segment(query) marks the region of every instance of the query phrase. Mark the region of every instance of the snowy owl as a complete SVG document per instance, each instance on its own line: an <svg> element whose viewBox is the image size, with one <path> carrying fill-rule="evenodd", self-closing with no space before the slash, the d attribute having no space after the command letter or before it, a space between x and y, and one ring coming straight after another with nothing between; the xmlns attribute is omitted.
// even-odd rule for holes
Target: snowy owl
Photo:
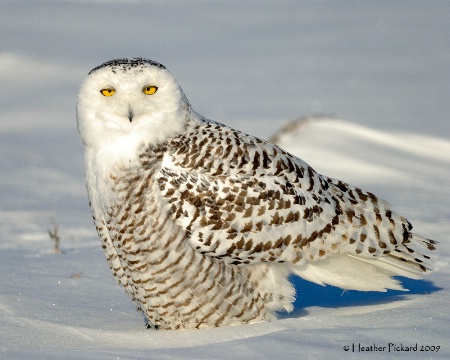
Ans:
<svg viewBox="0 0 450 360"><path fill-rule="evenodd" d="M435 249L435 242L413 234L409 221L391 210L388 204L371 193L317 173L308 164L275 145L203 117L194 111L173 75L162 64L143 58L110 60L92 70L83 83L78 98L77 123L85 150L86 177L89 200L96 228L111 271L144 316L147 327L166 329L191 329L259 322L275 319L277 311L292 311L295 291L288 278L291 273L321 285L329 284L345 289L371 291L402 290L401 284L391 277L398 275L416 279L432 271L430 252Z"/></svg>

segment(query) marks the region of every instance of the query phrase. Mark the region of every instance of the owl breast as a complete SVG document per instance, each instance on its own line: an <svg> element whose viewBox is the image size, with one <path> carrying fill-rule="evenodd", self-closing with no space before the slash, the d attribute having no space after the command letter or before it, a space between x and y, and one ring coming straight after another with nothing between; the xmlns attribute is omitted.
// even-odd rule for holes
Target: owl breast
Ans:
<svg viewBox="0 0 450 360"><path fill-rule="evenodd" d="M271 318L265 306L272 294L260 291L262 277L273 270L263 265L246 268L233 266L219 259L195 252L188 244L186 231L172 221L173 215L170 203L164 202L160 195L156 175L163 160L164 148L145 149L139 157L139 163L132 167L116 167L111 170L109 178L109 192L115 194L114 199L109 198L108 206L100 206L106 210L98 212L98 207L93 206L94 218L108 262L115 277L130 295L139 310L143 312L149 326L164 329L186 329L256 322L267 320Z"/></svg>

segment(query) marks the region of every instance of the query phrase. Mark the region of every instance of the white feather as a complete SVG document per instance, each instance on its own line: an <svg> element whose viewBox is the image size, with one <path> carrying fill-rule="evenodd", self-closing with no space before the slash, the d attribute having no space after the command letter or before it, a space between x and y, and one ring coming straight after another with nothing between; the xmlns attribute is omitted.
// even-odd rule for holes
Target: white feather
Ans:
<svg viewBox="0 0 450 360"><path fill-rule="evenodd" d="M391 278L396 274L388 270L369 264L347 255L329 257L326 259L307 263L299 267L295 266L292 267L292 272L305 279L321 285L327 284L339 287L343 289L365 291L379 291L384 292L388 289L401 290L405 290L401 285L399 281Z"/></svg>

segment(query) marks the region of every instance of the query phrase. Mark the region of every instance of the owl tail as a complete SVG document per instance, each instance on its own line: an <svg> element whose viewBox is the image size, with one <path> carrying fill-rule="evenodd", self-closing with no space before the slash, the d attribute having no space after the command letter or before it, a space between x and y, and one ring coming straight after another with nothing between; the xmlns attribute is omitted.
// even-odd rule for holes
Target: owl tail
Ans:
<svg viewBox="0 0 450 360"><path fill-rule="evenodd" d="M347 253L339 255L331 256L323 260L316 261L299 266L292 266L293 273L305 279L321 285L327 284L350 290L371 291L377 291L384 292L388 289L408 291L403 288L400 281L393 278L393 276L402 276L413 279L419 279L433 271L433 267L431 263L432 257L428 253L434 250L437 243L433 240L429 240L413 234L409 243L403 244L387 255L374 258L369 258Z"/></svg>

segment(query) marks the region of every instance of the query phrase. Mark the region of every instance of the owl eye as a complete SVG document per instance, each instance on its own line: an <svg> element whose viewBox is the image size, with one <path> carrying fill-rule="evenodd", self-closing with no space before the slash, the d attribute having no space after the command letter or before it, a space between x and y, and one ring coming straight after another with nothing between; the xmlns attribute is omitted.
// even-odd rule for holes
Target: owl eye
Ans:
<svg viewBox="0 0 450 360"><path fill-rule="evenodd" d="M147 95L151 95L155 93L158 89L159 88L153 85L148 85L144 87L142 91L143 91L143 93Z"/></svg>
<svg viewBox="0 0 450 360"><path fill-rule="evenodd" d="M116 91L114 88L105 88L107 89L103 89L100 91L103 96L109 97L114 95Z"/></svg>

